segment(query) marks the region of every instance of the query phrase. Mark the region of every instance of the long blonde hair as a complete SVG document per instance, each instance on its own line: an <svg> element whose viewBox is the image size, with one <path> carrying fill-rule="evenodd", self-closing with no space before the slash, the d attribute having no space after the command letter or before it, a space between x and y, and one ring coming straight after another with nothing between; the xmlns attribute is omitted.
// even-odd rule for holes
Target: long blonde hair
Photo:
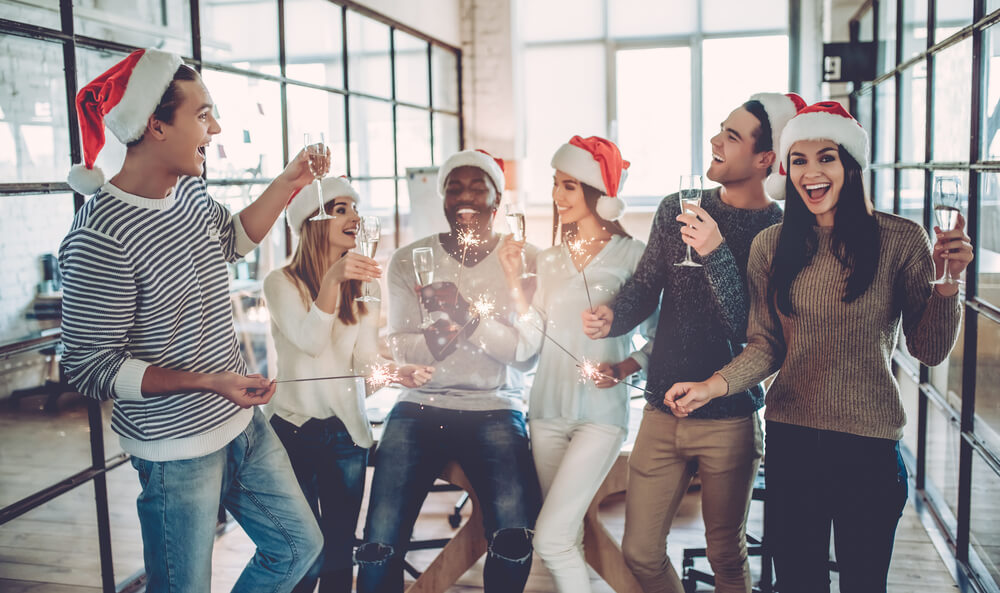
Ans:
<svg viewBox="0 0 1000 593"><path fill-rule="evenodd" d="M315 224L305 220L301 227L298 245L289 262L283 269L284 273L298 288L306 308L317 298L324 274L334 262L329 253L329 224ZM361 295L361 280L349 280L340 284L340 295L337 316L345 325L356 324L361 316L367 314L366 303L354 301ZM326 203L325 209L329 215L333 207L334 199ZM316 214L317 210L310 213L310 217Z"/></svg>

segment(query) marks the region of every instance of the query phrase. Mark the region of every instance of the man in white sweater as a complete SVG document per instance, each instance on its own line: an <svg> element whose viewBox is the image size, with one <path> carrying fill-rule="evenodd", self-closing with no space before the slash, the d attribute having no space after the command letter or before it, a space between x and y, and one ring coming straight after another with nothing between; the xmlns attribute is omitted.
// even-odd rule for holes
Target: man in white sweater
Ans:
<svg viewBox="0 0 1000 593"><path fill-rule="evenodd" d="M323 538L296 482L285 451L257 406L267 402L275 389L265 378L247 373L234 330L226 264L251 251L270 229L291 194L311 180L304 152L298 155L252 205L235 215L209 197L202 175L206 147L221 129L213 116L212 100L199 75L173 54L150 49L136 51L82 89L78 97L85 161L70 173L69 184L80 193L93 196L81 208L59 251L64 284L63 313L64 365L72 385L91 398L114 400L112 425L138 474L142 489L137 501L144 548L148 592L209 592L211 559L219 505L224 505L254 540L258 549L232 590L289 592L318 556ZM94 161L103 144L105 124L128 148L122 169L106 184Z"/></svg>
<svg viewBox="0 0 1000 593"><path fill-rule="evenodd" d="M540 502L539 487L529 448L522 408L520 366L516 364L518 333L507 319L514 310L496 250L501 237L492 228L504 183L502 166L485 152L468 150L452 155L439 170L439 187L451 232L424 238L397 250L389 266L389 339L396 361L435 366L432 380L417 388L407 388L390 414L375 454L375 469L363 544L355 555L360 567L357 589L359 593L402 592L402 565L414 524L429 487L449 460L459 462L481 501L489 546L484 572L486 590L522 592L530 570L532 551L530 534ZM419 286L413 267L413 249L430 248L434 258L433 284ZM533 266L535 250L528 250L528 260Z"/></svg>

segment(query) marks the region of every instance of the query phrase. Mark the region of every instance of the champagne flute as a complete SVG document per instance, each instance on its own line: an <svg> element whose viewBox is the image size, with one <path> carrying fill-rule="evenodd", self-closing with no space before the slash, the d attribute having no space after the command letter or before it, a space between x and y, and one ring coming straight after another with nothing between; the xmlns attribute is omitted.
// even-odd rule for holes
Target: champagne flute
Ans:
<svg viewBox="0 0 1000 593"><path fill-rule="evenodd" d="M374 257L380 238L380 219L376 216L362 216L359 224L357 237L358 247L362 255L370 258ZM379 302L380 298L369 295L368 286L367 281L364 285L364 295L355 299L356 301L365 302Z"/></svg>
<svg viewBox="0 0 1000 593"><path fill-rule="evenodd" d="M328 172L330 167L330 153L324 142L324 134L321 132L313 134L308 133L304 134L304 142L307 153L309 169L313 176L318 198L318 213L307 220L311 221L322 221L335 218L326 213L325 204L322 193L321 180Z"/></svg>
<svg viewBox="0 0 1000 593"><path fill-rule="evenodd" d="M688 205L700 206L703 183L701 175L681 175L680 180L680 185L678 194L681 210L683 213ZM686 251L686 257L682 261L674 263L675 266L692 267L702 267L702 265L692 260L691 247L688 243Z"/></svg>
<svg viewBox="0 0 1000 593"><path fill-rule="evenodd" d="M433 249L430 247L419 247L412 250L412 260L417 282L421 288L433 283L434 269L434 260ZM421 329L426 329L430 324L425 317L422 303L422 299L418 299L418 306L421 316Z"/></svg>
<svg viewBox="0 0 1000 593"><path fill-rule="evenodd" d="M956 176L940 176L935 178L932 196L935 219L938 227L944 232L954 229L957 223L961 209L962 196L961 191L961 179ZM946 258L943 277L935 280L930 284L965 284L961 279L952 277L949 265Z"/></svg>
<svg viewBox="0 0 1000 593"><path fill-rule="evenodd" d="M511 232L513 239L520 242L525 240L526 232L525 214L522 208L511 204L507 204L505 210L505 218ZM520 253L523 273L519 277L523 279L534 277L536 274L529 272L527 266L524 250Z"/></svg>

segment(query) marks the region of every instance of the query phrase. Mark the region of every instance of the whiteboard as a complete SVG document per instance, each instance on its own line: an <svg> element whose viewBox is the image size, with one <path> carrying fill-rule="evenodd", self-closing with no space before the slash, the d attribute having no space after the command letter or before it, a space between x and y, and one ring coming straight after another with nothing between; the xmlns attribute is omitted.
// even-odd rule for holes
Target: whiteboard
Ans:
<svg viewBox="0 0 1000 593"><path fill-rule="evenodd" d="M437 180L438 166L426 167L406 168L406 175L410 204L410 216L409 225L415 238L422 238L430 235L449 231L450 229L444 214L443 205L443 200L439 195L437 189Z"/></svg>

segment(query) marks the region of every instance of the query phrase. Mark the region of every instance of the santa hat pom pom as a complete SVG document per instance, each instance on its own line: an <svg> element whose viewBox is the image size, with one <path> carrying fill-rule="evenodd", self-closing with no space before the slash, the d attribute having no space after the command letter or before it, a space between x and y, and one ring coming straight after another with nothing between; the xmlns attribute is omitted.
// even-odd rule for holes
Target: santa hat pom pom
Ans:
<svg viewBox="0 0 1000 593"><path fill-rule="evenodd" d="M785 198L786 184L787 176L779 174L778 172L774 172L765 179L765 191L772 199L779 200L784 200Z"/></svg>
<svg viewBox="0 0 1000 593"><path fill-rule="evenodd" d="M88 168L83 164L77 164L72 167L67 178L70 187L75 191L86 196L94 194L104 185L105 179L103 171L95 165L93 168Z"/></svg>
<svg viewBox="0 0 1000 593"><path fill-rule="evenodd" d="M609 221L616 221L622 216L626 208L625 202L620 198L603 195L598 199L596 206L597 214L602 218Z"/></svg>

